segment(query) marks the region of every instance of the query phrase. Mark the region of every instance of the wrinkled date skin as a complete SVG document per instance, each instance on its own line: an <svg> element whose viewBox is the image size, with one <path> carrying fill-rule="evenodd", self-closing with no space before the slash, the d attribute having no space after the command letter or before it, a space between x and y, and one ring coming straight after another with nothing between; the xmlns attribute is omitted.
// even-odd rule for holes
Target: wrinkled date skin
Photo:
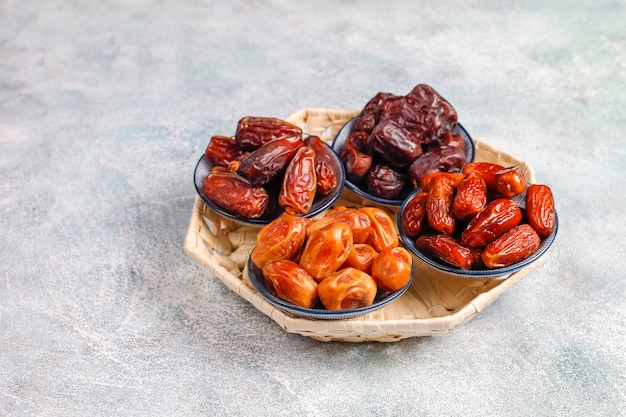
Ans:
<svg viewBox="0 0 626 417"><path fill-rule="evenodd" d="M391 199L399 196L407 183L407 179L406 175L385 165L377 165L372 169L371 169L367 177L367 183L368 189L372 194L382 198Z"/></svg>
<svg viewBox="0 0 626 417"><path fill-rule="evenodd" d="M404 247L398 246L381 251L372 263L371 270L371 276L376 282L379 288L388 291L397 291L404 287L410 280L412 271L412 256Z"/></svg>
<svg viewBox="0 0 626 417"><path fill-rule="evenodd" d="M435 177L439 177L440 176L445 178L449 181L452 186L456 188L461 181L465 177L462 173L455 172L435 171L428 174L422 178L421 183L421 190L427 193L430 189L430 184L431 180Z"/></svg>
<svg viewBox="0 0 626 417"><path fill-rule="evenodd" d="M329 195L337 186L337 174L333 163L332 150L317 136L309 136L304 141L305 145L314 150L316 155L316 163L315 168L317 180L317 192L323 195Z"/></svg>
<svg viewBox="0 0 626 417"><path fill-rule="evenodd" d="M502 196L510 198L520 194L526 190L526 180L523 172L519 166L515 166L506 168L495 173L496 191Z"/></svg>
<svg viewBox="0 0 626 417"><path fill-rule="evenodd" d="M370 244L377 252L379 252L399 245L399 238L395 228L393 221L387 212L377 207L362 207L358 210L369 217L371 225L371 232L366 243Z"/></svg>
<svg viewBox="0 0 626 417"><path fill-rule="evenodd" d="M257 244L251 254L251 258L254 264L259 268L263 268L266 263L276 260L294 260L299 254L303 247L307 235L307 231L313 221L307 218L284 213L263 227L257 234Z"/></svg>
<svg viewBox="0 0 626 417"><path fill-rule="evenodd" d="M424 231L428 221L426 217L426 204L428 193L426 192L421 192L412 196L409 201L407 201L400 220L404 231L409 237L417 237Z"/></svg>
<svg viewBox="0 0 626 417"><path fill-rule="evenodd" d="M374 260L378 255L378 253L374 248L367 244L362 243L360 244L354 244L347 259L346 260L339 269L350 267L355 268L371 275L372 264Z"/></svg>
<svg viewBox="0 0 626 417"><path fill-rule="evenodd" d="M528 187L526 197L526 213L528 222L538 234L540 237L544 238L548 236L554 231L556 222L555 215L555 205L553 195L549 186L542 184L533 184Z"/></svg>
<svg viewBox="0 0 626 417"><path fill-rule="evenodd" d="M461 243L470 247L479 247L487 245L512 228L518 225L522 219L522 211L515 202L507 198L497 198L486 205L482 211L471 220L461 235Z"/></svg>
<svg viewBox="0 0 626 417"><path fill-rule="evenodd" d="M482 252L481 256L484 263L488 268L497 268L509 266L526 258L536 251L540 245L541 239L532 227L528 224L521 224L508 231L492 242L488 244Z"/></svg>
<svg viewBox="0 0 626 417"><path fill-rule="evenodd" d="M377 286L375 281L369 274L354 268L345 268L330 275L318 285L318 292L320 300L325 307L329 310L346 310L372 306L377 292Z"/></svg>
<svg viewBox="0 0 626 417"><path fill-rule="evenodd" d="M412 163L417 157L423 154L420 139L396 122L391 120L383 120L375 127L369 136L368 143L372 150L391 165L398 167L406 167Z"/></svg>
<svg viewBox="0 0 626 417"><path fill-rule="evenodd" d="M454 197L454 188L445 177L434 177L430 184L430 189L427 196L426 205L426 214L430 227L436 231L450 235L455 231L456 221L452 213Z"/></svg>
<svg viewBox="0 0 626 417"><path fill-rule="evenodd" d="M463 245L451 236L444 234L426 234L417 238L416 245L421 251L437 259L463 270L468 270L475 266L476 260L480 255L477 249L470 248Z"/></svg>
<svg viewBox="0 0 626 417"><path fill-rule="evenodd" d="M278 200L280 206L284 208L287 213L292 214L306 214L312 206L316 194L317 182L315 166L316 155L314 150L307 146L303 146L297 152L288 165L284 176L282 185Z"/></svg>
<svg viewBox="0 0 626 417"><path fill-rule="evenodd" d="M427 175L434 172L439 171L445 172L460 171L465 163L465 155L462 149L451 147L443 146L429 150L420 157L414 160L409 167L409 176L415 187L419 186L423 178Z"/></svg>
<svg viewBox="0 0 626 417"><path fill-rule="evenodd" d="M248 155L241 163L237 172L239 174L250 181L254 185L264 185L284 172L284 170L296 153L304 144L303 140L299 137L293 136L286 136L266 143Z"/></svg>
<svg viewBox="0 0 626 417"><path fill-rule="evenodd" d="M312 224L308 229L307 233L310 235L316 231L327 226L328 225L336 222L343 223L349 226L352 232L353 239L353 243L358 244L365 243L369 238L371 231L371 222L369 217L364 213L354 208L350 208L343 206L338 206L326 212L326 213L323 217Z"/></svg>
<svg viewBox="0 0 626 417"><path fill-rule="evenodd" d="M425 84L419 84L406 96L417 101L428 112L424 118L423 123L432 136L439 136L443 131L455 129L458 119L457 113L453 106L431 87Z"/></svg>
<svg viewBox="0 0 626 417"><path fill-rule="evenodd" d="M320 229L309 235L299 261L300 266L313 276L314 279L319 282L338 269L345 261L349 255L353 245L353 240L352 233L349 226L343 223L336 222Z"/></svg>
<svg viewBox="0 0 626 417"><path fill-rule="evenodd" d="M487 187L488 191L493 192L497 192L495 177L496 172L503 170L505 168L503 166L495 163L485 162L477 162L468 162L463 168L463 174L466 175L472 172L475 172L483 178Z"/></svg>
<svg viewBox="0 0 626 417"><path fill-rule="evenodd" d="M287 136L293 137L302 138L302 129L281 119L270 117L265 117L247 116L239 120L235 135L235 140L238 146L241 150L250 151L254 150L267 143L275 139Z"/></svg>
<svg viewBox="0 0 626 417"><path fill-rule="evenodd" d="M358 182L362 180L367 174L372 166L373 160L367 142L369 135L362 131L357 131L351 133L348 137L344 148L340 156L341 159L344 164L346 175L349 181Z"/></svg>
<svg viewBox="0 0 626 417"><path fill-rule="evenodd" d="M218 136L220 135L212 137L205 151L205 156L215 165L227 167L231 162L241 157L243 152L238 147L233 138L224 136Z"/></svg>
<svg viewBox="0 0 626 417"><path fill-rule="evenodd" d="M203 183L203 192L210 200L220 207L242 217L249 218L258 218L262 216L268 204L269 199L269 195L263 187L253 185L245 179L236 174L228 172L211 172L205 179Z"/></svg>
<svg viewBox="0 0 626 417"><path fill-rule="evenodd" d="M318 283L303 269L295 262L288 260L278 260L267 263L262 269L263 275L269 287L275 295L277 297L294 305L306 308L312 308L318 303Z"/></svg>
<svg viewBox="0 0 626 417"><path fill-rule="evenodd" d="M476 173L470 173L461 180L456 189L453 205L453 214L457 219L465 221L469 220L479 213L483 209L486 204L487 198L487 188L483 179Z"/></svg>

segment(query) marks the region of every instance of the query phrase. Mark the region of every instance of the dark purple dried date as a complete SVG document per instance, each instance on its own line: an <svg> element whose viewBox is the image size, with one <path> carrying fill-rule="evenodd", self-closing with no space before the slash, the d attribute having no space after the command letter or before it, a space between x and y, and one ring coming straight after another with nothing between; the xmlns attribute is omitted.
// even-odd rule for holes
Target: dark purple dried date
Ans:
<svg viewBox="0 0 626 417"><path fill-rule="evenodd" d="M355 183L361 181L368 173L372 165L372 157L367 143L368 137L368 133L361 131L357 131L351 133L346 140L345 147L340 156L345 168L347 179Z"/></svg>
<svg viewBox="0 0 626 417"><path fill-rule="evenodd" d="M422 178L430 173L437 171L452 172L461 170L465 162L465 155L462 149L451 147L438 147L432 149L413 161L409 168L409 178L416 187L421 184Z"/></svg>
<svg viewBox="0 0 626 417"><path fill-rule="evenodd" d="M427 113L423 121L428 132L433 136L440 136L445 131L450 131L456 126L458 119L457 113L453 106L431 87L425 84L417 84L407 96L421 103L424 109Z"/></svg>
<svg viewBox="0 0 626 417"><path fill-rule="evenodd" d="M422 148L419 139L406 129L397 123L391 120L382 120L374 129L370 135L368 142L373 152L380 156L391 165L398 167L407 167L419 156L423 154Z"/></svg>
<svg viewBox="0 0 626 417"><path fill-rule="evenodd" d="M382 198L391 199L400 195L406 184L406 175L399 172L385 165L377 165L372 169L371 169L367 177L367 185L370 192L375 195Z"/></svg>

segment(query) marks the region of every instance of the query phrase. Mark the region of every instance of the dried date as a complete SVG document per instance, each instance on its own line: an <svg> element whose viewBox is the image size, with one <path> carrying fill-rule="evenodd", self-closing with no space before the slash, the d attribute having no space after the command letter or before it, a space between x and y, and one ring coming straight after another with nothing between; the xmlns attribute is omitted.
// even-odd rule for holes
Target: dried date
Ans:
<svg viewBox="0 0 626 417"><path fill-rule="evenodd" d="M313 221L307 218L297 216L285 213L273 220L262 228L257 235L257 243L251 254L251 258L253 262L257 267L262 268L266 263L276 260L294 260L298 256L302 249L307 235L307 231Z"/></svg>
<svg viewBox="0 0 626 417"><path fill-rule="evenodd" d="M351 230L354 244L358 244L365 243L369 238L371 231L371 222L369 217L364 213L356 209L343 206L338 206L328 211L328 212L320 219L315 222L309 227L308 232L309 235L322 228L330 224L337 222L347 224Z"/></svg>
<svg viewBox="0 0 626 417"><path fill-rule="evenodd" d="M467 270L472 269L480 255L478 250L464 246L454 238L446 234L425 234L418 237L416 241L416 246L423 252L428 255L460 269Z"/></svg>
<svg viewBox="0 0 626 417"><path fill-rule="evenodd" d="M297 136L286 136L266 143L251 153L244 159L242 160L237 172L239 174L250 181L254 185L264 185L280 175L297 152L304 144L303 140Z"/></svg>
<svg viewBox="0 0 626 417"><path fill-rule="evenodd" d="M540 237L544 238L550 235L554 231L556 223L554 198L550 187L543 184L533 184L528 187L526 197L526 211L528 222L539 235Z"/></svg>
<svg viewBox="0 0 626 417"><path fill-rule="evenodd" d="M316 158L315 168L317 181L317 192L323 195L327 195L337 188L338 182L334 164L334 159L332 155L332 150L317 136L309 136L304 140L305 145L315 150Z"/></svg>
<svg viewBox="0 0 626 417"><path fill-rule="evenodd" d="M270 289L277 297L294 305L306 308L312 308L318 303L318 283L302 268L295 262L288 260L278 260L266 263L262 269L264 278Z"/></svg>
<svg viewBox="0 0 626 417"><path fill-rule="evenodd" d="M280 206L284 208L287 213L292 214L306 214L312 206L315 197L317 186L317 182L315 164L316 155L314 150L307 146L302 146L288 164L286 169L278 199Z"/></svg>
<svg viewBox="0 0 626 417"><path fill-rule="evenodd" d="M486 246L481 255L484 264L489 268L499 268L508 266L521 261L529 256L537 250L541 242L541 238L529 224L521 224L514 227Z"/></svg>
<svg viewBox="0 0 626 417"><path fill-rule="evenodd" d="M367 133L360 131L356 131L351 133L346 140L345 146L340 156L341 159L344 164L347 180L354 182L359 182L366 176L372 166L373 160L367 141L369 136Z"/></svg>
<svg viewBox="0 0 626 417"><path fill-rule="evenodd" d="M205 155L214 165L227 167L231 162L241 157L242 152L238 147L234 139L230 137L216 135L212 137L205 151Z"/></svg>
<svg viewBox="0 0 626 417"><path fill-rule="evenodd" d="M428 174L438 171L447 172L460 171L465 163L465 155L462 149L451 147L442 146L431 149L425 153L420 157L415 159L408 168L410 178L414 186L417 187L421 184L422 179Z"/></svg>
<svg viewBox="0 0 626 417"><path fill-rule="evenodd" d="M487 188L483 179L476 173L470 173L463 178L457 186L453 204L453 214L457 219L465 221L469 220L479 213L485 207L487 200Z"/></svg>
<svg viewBox="0 0 626 417"><path fill-rule="evenodd" d="M330 275L318 285L318 292L320 300L325 307L329 310L347 310L372 306L377 292L377 286L375 281L369 274L354 268L345 268Z"/></svg>
<svg viewBox="0 0 626 417"><path fill-rule="evenodd" d="M374 195L382 198L391 199L398 197L407 184L406 175L386 165L377 165L372 169L371 169L367 177L367 182L368 190Z"/></svg>
<svg viewBox="0 0 626 417"><path fill-rule="evenodd" d="M426 217L431 228L439 232L451 235L455 231L456 222L452 212L454 197L454 188L446 178L439 176L432 179L430 184L430 188L428 192L426 203Z"/></svg>
<svg viewBox="0 0 626 417"><path fill-rule="evenodd" d="M519 166L512 166L499 171L495 173L495 177L496 191L502 196L510 198L520 194L526 190L526 181L524 173Z"/></svg>
<svg viewBox="0 0 626 417"><path fill-rule="evenodd" d="M464 175L466 175L472 172L475 172L483 178L487 187L488 191L493 192L497 192L495 177L496 172L500 171L505 168L499 164L488 162L480 162L472 161L474 162L469 162L464 166L462 171Z"/></svg>
<svg viewBox="0 0 626 417"><path fill-rule="evenodd" d="M353 245L353 239L351 230L347 224L337 222L328 225L310 234L306 242L299 261L300 266L312 275L315 280L319 282L338 269L348 257Z"/></svg>
<svg viewBox="0 0 626 417"><path fill-rule="evenodd" d="M417 237L425 230L428 221L426 215L426 204L428 193L426 192L421 192L412 196L406 203L400 219L403 230L409 237Z"/></svg>
<svg viewBox="0 0 626 417"><path fill-rule="evenodd" d="M512 228L518 225L522 219L522 211L515 202L507 198L497 198L486 205L480 213L471 220L461 235L461 243L470 247L479 247L487 245Z"/></svg>
<svg viewBox="0 0 626 417"><path fill-rule="evenodd" d="M400 167L406 167L412 163L417 157L422 155L423 151L420 143L420 139L396 122L391 120L383 120L374 128L369 137L368 143L374 153L381 157L388 163L393 166Z"/></svg>
<svg viewBox="0 0 626 417"><path fill-rule="evenodd" d="M203 183L203 192L211 201L220 207L237 215L247 218L258 218L262 216L268 204L269 196L265 189L260 186L255 186L240 176L234 173L217 171L210 173L205 179Z"/></svg>
<svg viewBox="0 0 626 417"><path fill-rule="evenodd" d="M268 117L247 116L239 120L235 135L235 140L239 149L249 151L254 150L267 143L273 140L287 136L292 137L302 138L302 129L297 126L278 118Z"/></svg>
<svg viewBox="0 0 626 417"><path fill-rule="evenodd" d="M387 291L397 291L404 287L410 280L412 272L412 256L405 248L399 246L387 249L380 252L375 258L372 263L371 270L371 277L375 280L378 287Z"/></svg>
<svg viewBox="0 0 626 417"><path fill-rule="evenodd" d="M371 231L366 242L379 252L389 248L399 246L399 239L395 228L395 224L387 212L380 208L371 206L367 206L359 208L359 211L365 214L369 217L371 225Z"/></svg>

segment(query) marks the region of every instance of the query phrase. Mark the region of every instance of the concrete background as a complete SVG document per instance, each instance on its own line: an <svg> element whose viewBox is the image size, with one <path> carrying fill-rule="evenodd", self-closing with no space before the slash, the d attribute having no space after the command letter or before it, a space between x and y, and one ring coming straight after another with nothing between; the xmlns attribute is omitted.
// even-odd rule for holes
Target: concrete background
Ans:
<svg viewBox="0 0 626 417"><path fill-rule="evenodd" d="M625 1L380 1L188 0L28 1L0 0L0 416L520 416L626 416L626 306L625 213L626 5ZM211 135L232 133L237 120L246 115L285 117L303 107L359 109L378 91L406 94L417 83L429 83L453 103L469 133L532 163L538 181L552 185L560 218L560 231L547 262L469 322L442 337L414 338L395 343L325 343L285 332L183 254L182 245L194 199L193 168Z"/></svg>

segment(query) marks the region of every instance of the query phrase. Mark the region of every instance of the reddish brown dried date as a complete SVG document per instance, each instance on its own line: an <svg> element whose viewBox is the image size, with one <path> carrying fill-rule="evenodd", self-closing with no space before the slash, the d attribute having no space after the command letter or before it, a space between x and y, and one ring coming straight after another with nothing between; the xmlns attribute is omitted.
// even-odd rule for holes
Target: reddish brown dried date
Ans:
<svg viewBox="0 0 626 417"><path fill-rule="evenodd" d="M511 265L521 261L529 256L537 250L540 244L541 240L539 236L529 224L521 224L506 232L494 241L488 244L482 252L482 259L485 265L489 268L499 268Z"/></svg>
<svg viewBox="0 0 626 417"><path fill-rule="evenodd" d="M381 251L372 263L371 272L371 276L376 281L378 288L388 291L397 291L404 287L410 280L412 271L412 256L405 248L398 246Z"/></svg>
<svg viewBox="0 0 626 417"><path fill-rule="evenodd" d="M417 237L424 231L427 224L426 211L426 202L428 194L427 192L421 192L412 196L409 201L407 201L400 220L403 229L406 234L411 237Z"/></svg>
<svg viewBox="0 0 626 417"><path fill-rule="evenodd" d="M270 289L277 297L294 305L306 308L312 308L317 304L318 298L318 284L310 275L295 262L287 260L278 260L267 263L262 269L263 275Z"/></svg>
<svg viewBox="0 0 626 417"><path fill-rule="evenodd" d="M526 211L528 222L542 238L549 236L554 230L556 223L554 198L551 190L549 186L542 184L533 184L528 187L526 197Z"/></svg>
<svg viewBox="0 0 626 417"><path fill-rule="evenodd" d="M502 196L510 198L520 194L526 189L526 181L524 173L519 166L512 166L499 171L495 173L496 191Z"/></svg>
<svg viewBox="0 0 626 417"><path fill-rule="evenodd" d="M406 175L386 165L377 165L372 169L371 169L367 177L367 182L368 190L374 195L383 198L392 199L400 195L400 194L406 185Z"/></svg>
<svg viewBox="0 0 626 417"><path fill-rule="evenodd" d="M343 206L338 206L328 211L321 219L316 221L309 227L308 232L309 235L322 228L330 224L337 222L343 223L348 225L352 231L353 241L354 244L358 244L365 243L369 237L371 232L371 222L369 217L364 213L354 208L350 208Z"/></svg>
<svg viewBox="0 0 626 417"><path fill-rule="evenodd" d="M504 233L519 224L522 219L522 214L521 210L515 202L507 198L497 198L486 205L482 211L471 220L461 235L461 243L470 247L479 247L484 246L495 240Z"/></svg>
<svg viewBox="0 0 626 417"><path fill-rule="evenodd" d="M278 200L280 206L284 208L287 213L292 214L306 214L312 206L315 197L317 184L315 165L315 151L311 148L307 146L303 146L297 152L288 165L284 177Z"/></svg>
<svg viewBox="0 0 626 417"><path fill-rule="evenodd" d="M341 159L344 164L347 180L354 182L359 182L367 175L372 165L373 159L370 153L371 151L368 146L367 142L369 135L361 130L350 134L346 140L345 146L340 156Z"/></svg>
<svg viewBox="0 0 626 417"><path fill-rule="evenodd" d="M453 213L456 218L464 221L469 220L479 213L485 207L487 200L487 188L483 179L476 173L470 173L460 181L457 187L453 205Z"/></svg>
<svg viewBox="0 0 626 417"><path fill-rule="evenodd" d="M257 218L262 216L268 204L269 196L263 187L253 185L245 179L236 174L228 172L211 172L205 179L203 183L203 192L211 201L220 207L242 217L249 218Z"/></svg>
<svg viewBox="0 0 626 417"><path fill-rule="evenodd" d="M371 225L371 232L366 243L370 244L373 248L379 252L389 248L399 246L399 239L395 228L395 224L387 212L380 208L372 206L367 206L359 208L359 211L365 214L369 217Z"/></svg>
<svg viewBox="0 0 626 417"><path fill-rule="evenodd" d="M445 177L455 189L464 177L464 175L460 173L456 172L435 171L428 174L422 178L421 183L421 191L428 192L430 188L430 182L434 177L438 176Z"/></svg>
<svg viewBox="0 0 626 417"><path fill-rule="evenodd" d="M505 168L503 166L495 163L487 162L477 162L468 162L463 168L463 174L466 175L471 172L475 172L483 178L487 187L488 191L496 192L496 188L495 173Z"/></svg>
<svg viewBox="0 0 626 417"><path fill-rule="evenodd" d="M422 180L427 174L438 171L449 172L460 171L465 163L465 155L462 149L454 147L443 146L441 147L433 148L414 160L409 167L409 176L415 188L420 185Z"/></svg>
<svg viewBox="0 0 626 417"><path fill-rule="evenodd" d="M333 161L332 150L317 136L310 136L305 139L305 145L313 149L316 155L316 161L315 168L317 180L317 192L323 195L329 195L337 186L337 175Z"/></svg>
<svg viewBox="0 0 626 417"><path fill-rule="evenodd" d="M266 143L248 155L241 163L237 172L239 174L250 181L254 185L264 185L280 175L297 152L304 144L303 140L299 137L293 136L286 136Z"/></svg>
<svg viewBox="0 0 626 417"><path fill-rule="evenodd" d="M412 163L417 157L423 155L420 139L396 122L391 120L384 120L377 124L369 136L368 143L374 153L378 155L391 165L398 167L406 167Z"/></svg>
<svg viewBox="0 0 626 417"><path fill-rule="evenodd" d="M325 307L329 310L348 310L370 306L373 304L377 291L377 286L375 281L369 274L354 268L345 268L330 275L318 285L318 292L320 300Z"/></svg>
<svg viewBox="0 0 626 417"><path fill-rule="evenodd" d="M234 139L230 137L216 135L212 137L205 151L205 156L215 165L227 167L231 161L235 160L241 156L242 152L236 144Z"/></svg>
<svg viewBox="0 0 626 417"><path fill-rule="evenodd" d="M287 136L302 138L302 129L290 123L280 119L271 117L265 117L247 116L239 120L236 131L235 138L238 147L243 150L254 150L267 143L275 139Z"/></svg>
<svg viewBox="0 0 626 417"><path fill-rule="evenodd" d="M314 222L310 219L284 213L260 229L257 235L257 244L251 254L251 259L257 267L262 268L266 263L276 260L294 260L299 254L303 247L309 226Z"/></svg>
<svg viewBox="0 0 626 417"><path fill-rule="evenodd" d="M338 269L345 261L349 255L353 245L352 233L349 226L343 223L336 222L318 230L309 235L299 261L300 266L312 275L315 280L319 282Z"/></svg>
<svg viewBox="0 0 626 417"><path fill-rule="evenodd" d="M444 177L435 177L431 180L426 203L426 214L430 227L439 232L450 235L454 232L456 223L455 219L452 213L452 209L454 196L454 189L448 180Z"/></svg>
<svg viewBox="0 0 626 417"><path fill-rule="evenodd" d="M467 270L472 269L476 261L479 256L478 251L463 245L454 238L445 234L426 234L417 238L416 245L420 250L426 254L460 269Z"/></svg>

